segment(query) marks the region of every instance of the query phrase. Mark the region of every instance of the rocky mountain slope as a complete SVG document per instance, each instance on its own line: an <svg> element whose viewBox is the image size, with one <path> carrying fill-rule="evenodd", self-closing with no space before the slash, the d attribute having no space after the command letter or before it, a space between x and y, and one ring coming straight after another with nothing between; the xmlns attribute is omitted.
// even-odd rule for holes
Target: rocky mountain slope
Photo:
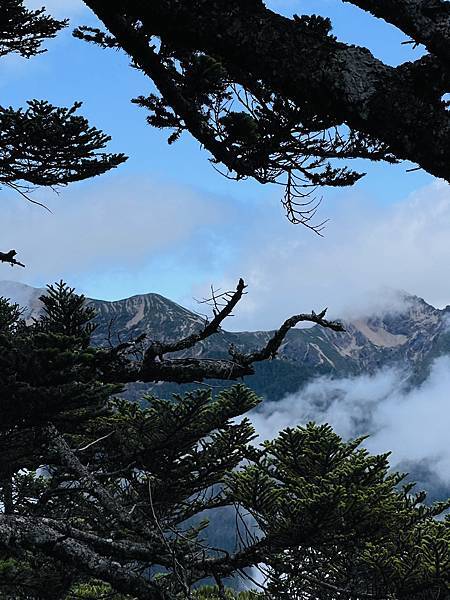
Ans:
<svg viewBox="0 0 450 600"><path fill-rule="evenodd" d="M416 383L425 378L432 360L441 354L450 354L450 306L440 311L416 296L402 294L402 309L344 322L346 333L338 333L315 326L307 329L294 329L289 332L275 360L257 364L256 374L245 379L259 393L270 399L277 399L290 392L294 392L316 375L346 376L352 374L373 373L382 367L395 364L410 368ZM92 341L98 345L113 344L137 337L144 332L152 340L176 340L203 327L204 318L155 293L149 293L116 301L88 300L96 309L98 326ZM245 332L228 332L223 330L185 353L205 357L226 357L231 343L243 351L251 351L264 345L271 336L271 331ZM26 309L24 315L28 319L39 314L41 305L38 299L43 290L14 282L2 281L0 285L0 294L17 302ZM164 384L158 387L158 393L178 391L179 387ZM131 396L136 397L144 390L139 384L130 390Z"/></svg>

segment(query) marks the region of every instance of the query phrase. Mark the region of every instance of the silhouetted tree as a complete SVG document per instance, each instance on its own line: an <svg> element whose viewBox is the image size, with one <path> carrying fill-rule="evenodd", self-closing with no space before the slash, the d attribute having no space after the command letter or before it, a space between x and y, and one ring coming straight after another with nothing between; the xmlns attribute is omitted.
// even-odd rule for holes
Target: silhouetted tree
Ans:
<svg viewBox="0 0 450 600"><path fill-rule="evenodd" d="M0 105L0 186L6 186L15 190L30 200L29 193L33 187L40 186L55 187L99 175L119 165L126 159L124 155L104 153L104 149L110 138L89 124L87 120L75 113L82 106L78 101L70 108L55 107L43 100L30 100L26 109L16 109ZM43 52L41 45L44 40L54 37L58 31L67 25L67 21L58 21L45 14L44 9L28 11L22 0L0 0L0 59L14 52L27 59ZM15 259L16 251L0 252L0 262L24 266Z"/></svg>
<svg viewBox="0 0 450 600"><path fill-rule="evenodd" d="M256 447L251 443L255 432L244 414L259 403L257 396L242 384L214 395L206 388L167 400L145 395L139 404L115 397L124 373L139 373L139 353L121 356L121 368L114 369L114 349L95 349L89 346L92 312L81 297L61 282L42 297L44 314L32 324L23 323L19 307L0 300L0 504L0 597L20 600L100 598L163 600L198 599L223 600L237 597L225 585L228 577L259 567L268 575L263 591L241 594L239 600L296 598L300 599L352 600L356 598L425 600L446 597L449 571L449 523L435 521L450 503L423 507L424 494L411 495L411 486L399 490L401 476L388 473L387 455L372 456L359 448L361 439L345 443L328 427L313 424L283 431L275 440ZM236 546L232 552L208 545L205 513L231 506L237 510ZM252 354L260 357L273 355L296 317L281 327L263 349ZM218 322L213 325L191 336L189 344L215 334ZM237 303L234 292L216 314L228 313ZM324 326L339 327L312 313L310 319ZM198 589L192 586L212 579L217 585ZM174 375L189 371L189 365L179 365ZM164 344L156 361L164 364ZM204 374L209 375L209 361L204 359ZM188 337L171 346L186 346ZM119 355L130 343L116 348ZM230 368L238 355L231 353ZM257 527L248 522L249 513ZM155 346L141 340L150 349Z"/></svg>
<svg viewBox="0 0 450 600"><path fill-rule="evenodd" d="M354 184L362 175L341 163L354 158L392 162L410 160L437 177L450 181L450 116L443 95L449 91L450 6L443 0L403 0L399 1L346 0L397 27L412 43L425 45L426 54L415 61L393 67L375 58L367 48L341 43L333 34L330 20L317 15L288 18L268 9L262 0L154 0L150 1L84 0L106 26L106 31L84 27L77 29L75 35L106 47L121 48L131 57L132 64L151 79L160 95L141 96L134 101L151 112L148 120L151 125L172 130L169 142L175 141L183 131L188 131L210 152L214 165L223 165L228 175L237 179L251 177L262 183L275 182L285 185L284 203L289 220L310 226L318 204L309 195L316 186L345 186ZM320 224L314 224L315 231L320 231Z"/></svg>

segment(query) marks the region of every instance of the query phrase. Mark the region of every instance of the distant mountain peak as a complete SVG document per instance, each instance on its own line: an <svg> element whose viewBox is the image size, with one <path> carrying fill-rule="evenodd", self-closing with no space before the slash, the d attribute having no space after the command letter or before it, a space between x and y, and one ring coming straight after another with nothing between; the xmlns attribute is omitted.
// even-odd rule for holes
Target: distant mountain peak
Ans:
<svg viewBox="0 0 450 600"><path fill-rule="evenodd" d="M374 310L371 315L343 320L346 332L338 333L316 326L305 329L294 329L289 332L275 362L283 369L288 368L294 381L304 381L306 371L311 376L320 373L333 373L341 375L374 372L380 367L395 364L423 365L433 356L450 353L449 307L442 310L435 308L416 295L401 291L392 296L392 310ZM96 346L133 339L145 333L148 340L177 340L200 330L205 325L205 318L157 293L147 293L113 301L106 301L88 298L87 302L96 309L98 327L95 331L92 340ZM228 358L228 347L233 344L242 351L252 351L265 345L273 332L268 331L252 332L229 332L222 330L184 353L201 357L218 356ZM17 282L0 281L0 295L5 296L27 308L24 316L28 319L39 315L41 308L39 297L45 290Z"/></svg>
<svg viewBox="0 0 450 600"><path fill-rule="evenodd" d="M21 295L26 296L26 294L34 294L37 292L42 293L44 290L44 288L37 288L27 284L21 282L9 280L0 280L0 294L5 298L8 294L19 296Z"/></svg>
<svg viewBox="0 0 450 600"><path fill-rule="evenodd" d="M89 304L96 309L98 322L110 324L109 329L116 337L120 336L124 339L130 339L144 333L151 339L168 339L182 337L190 334L194 330L198 330L204 323L204 319L173 301L157 293L148 293L135 295L124 299L113 301L105 301L88 299ZM94 334L94 342L100 343L105 332L100 327Z"/></svg>

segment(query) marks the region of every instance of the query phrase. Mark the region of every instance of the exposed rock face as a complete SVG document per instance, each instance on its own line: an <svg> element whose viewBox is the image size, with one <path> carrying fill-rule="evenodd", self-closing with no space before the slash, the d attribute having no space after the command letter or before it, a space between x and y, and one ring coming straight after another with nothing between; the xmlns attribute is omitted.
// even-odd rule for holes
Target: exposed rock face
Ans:
<svg viewBox="0 0 450 600"><path fill-rule="evenodd" d="M193 331L201 328L204 320L201 316L195 314L177 304L158 294L151 293L143 295L137 295L123 300L113 301L89 300L90 304L94 307L98 315L98 329L94 332L93 342L101 346L110 336L112 343L117 343L119 338L123 341L135 338L145 332L150 339L165 340L177 339L188 335Z"/></svg>
<svg viewBox="0 0 450 600"><path fill-rule="evenodd" d="M420 298L403 294L403 309L345 322L346 332L338 333L315 326L308 329L295 329L290 331L275 360L257 365L256 375L247 378L249 383L258 392L274 399L297 389L315 375L331 374L341 377L351 374L372 373L384 366L395 364L413 367L415 382L423 379L432 360L440 355L450 353L450 306L442 310L433 307ZM149 340L164 340L179 339L202 327L205 319L160 295L150 293L116 301L87 300L96 308L98 327L93 336L94 345L104 345L135 338L145 332ZM242 350L249 351L263 346L271 335L271 331L247 332L228 332L223 330L184 354L208 357L228 356L228 348L232 343ZM39 314L40 308L39 298L43 290L13 282L0 282L0 295L8 297L25 307L24 316L28 319Z"/></svg>
<svg viewBox="0 0 450 600"><path fill-rule="evenodd" d="M332 369L339 370L343 368L352 372L372 372L381 366L394 363L399 363L412 366L421 364L434 349L436 342L450 330L448 321L449 309L438 310L416 296L404 295L404 306L402 310L380 315L374 315L345 322L346 333L339 333L314 327L306 332L293 332L298 339L296 348L291 348L292 358L299 355L299 349L304 340L307 344L308 359L312 364L320 365L326 360Z"/></svg>

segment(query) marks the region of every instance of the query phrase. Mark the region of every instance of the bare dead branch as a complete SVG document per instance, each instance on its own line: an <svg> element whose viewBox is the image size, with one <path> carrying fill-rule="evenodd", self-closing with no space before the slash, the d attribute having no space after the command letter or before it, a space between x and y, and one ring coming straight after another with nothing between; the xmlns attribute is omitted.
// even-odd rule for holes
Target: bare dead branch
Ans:
<svg viewBox="0 0 450 600"><path fill-rule="evenodd" d="M99 438L81 447L76 450L77 453L85 451L90 448L94 445L103 441L107 439L112 436L115 432L116 431L112 431L107 434L103 436L99 437Z"/></svg>
<svg viewBox="0 0 450 600"><path fill-rule="evenodd" d="M209 298L205 298L196 301L200 304L205 304L212 307L214 316L231 300L235 292L229 291L221 292L220 288L215 290L212 284L211 286L211 295ZM228 316L232 316L231 312Z"/></svg>
<svg viewBox="0 0 450 600"><path fill-rule="evenodd" d="M238 283L236 290L227 300L221 311L216 303L214 318L209 322L205 326L200 332L194 333L178 341L169 343L159 342L159 341L152 343L145 353L144 360L145 365L149 362L153 362L157 357L161 360L164 354L178 351L193 347L197 343L207 338L213 334L218 332L220 326L224 319L228 317L242 297L246 286L242 277Z"/></svg>
<svg viewBox="0 0 450 600"><path fill-rule="evenodd" d="M255 362L263 361L269 359L273 359L276 355L288 331L301 322L311 322L334 331L339 332L345 331L343 325L337 321L329 321L324 319L327 309L325 309L317 315L313 310L310 314L303 314L295 315L286 320L283 324L274 334L265 347L260 350L246 354L239 353L233 345L230 349L231 356L241 365L250 365Z"/></svg>
<svg viewBox="0 0 450 600"><path fill-rule="evenodd" d="M188 357L168 359L164 354L187 349L218 332L221 325L225 318L229 317L245 292L246 285L241 277L234 293L226 292L219 296L226 302L220 308L217 295L213 292L214 317L201 331L174 342L153 341L145 351L143 360L130 360L129 355L134 352L137 340L124 343L99 355L101 362L99 366L105 381L118 383L143 382L164 382L187 383L202 382L206 379L228 380L237 380L254 373L253 363L274 358L288 331L301 322L310 322L335 331L344 331L343 325L336 321L325 320L326 309L318 314L313 311L309 314L301 314L292 316L277 330L264 348L245 354L241 353L232 345L229 350L230 359L215 359Z"/></svg>
<svg viewBox="0 0 450 600"><path fill-rule="evenodd" d="M40 207L44 209L52 215L52 211L44 204L31 198L30 194L32 190L31 186L25 185L21 185L12 181L7 183L3 184L12 189L25 199L27 201ZM55 188L53 191L58 194L58 192Z"/></svg>

